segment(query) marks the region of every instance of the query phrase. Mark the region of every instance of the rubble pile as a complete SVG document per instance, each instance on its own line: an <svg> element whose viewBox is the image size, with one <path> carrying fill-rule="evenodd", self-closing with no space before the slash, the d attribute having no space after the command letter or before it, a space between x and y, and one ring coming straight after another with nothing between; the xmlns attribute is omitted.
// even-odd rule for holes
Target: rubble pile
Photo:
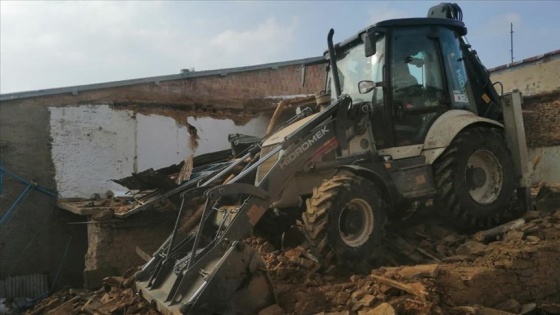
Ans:
<svg viewBox="0 0 560 315"><path fill-rule="evenodd" d="M278 303L263 310L258 314L346 314L367 315L390 314L482 314L497 315L520 314L560 314L560 207L551 207L550 196L560 197L553 187L535 198L537 204L545 205L537 211L529 211L524 217L495 228L470 235L461 235L430 221L412 225L387 233L382 256L386 258L382 262L384 266L362 274L355 274L334 265L320 267L304 244L278 251L271 243L256 237L249 238L245 241L258 250L266 264L275 287ZM67 290L58 292L38 304L25 314L158 314L146 301L139 297L133 289L134 277L130 271L122 277L105 278L103 288L97 291Z"/></svg>
<svg viewBox="0 0 560 315"><path fill-rule="evenodd" d="M28 310L25 314L30 315L48 314L53 315L84 314L150 314L157 315L159 313L151 307L149 303L137 295L133 289L134 277L106 277L102 288L96 291L79 290L73 289L59 291L37 304L32 310Z"/></svg>
<svg viewBox="0 0 560 315"><path fill-rule="evenodd" d="M254 238L250 243L257 245L264 259L276 288L278 304L262 312L262 314L286 313L303 314L457 314L560 314L560 269L560 209L546 214L531 210L515 227L489 239L482 238L480 232L470 237L458 235L450 231L445 236L437 238L435 234L446 234L446 229L422 224L408 229L395 243L399 244L399 250L408 248L408 252L388 253L396 264L406 263L432 256L432 262L427 264L378 268L365 275L352 275L333 266L328 267L321 273L318 265L303 245L283 252L274 250L269 243Z"/></svg>

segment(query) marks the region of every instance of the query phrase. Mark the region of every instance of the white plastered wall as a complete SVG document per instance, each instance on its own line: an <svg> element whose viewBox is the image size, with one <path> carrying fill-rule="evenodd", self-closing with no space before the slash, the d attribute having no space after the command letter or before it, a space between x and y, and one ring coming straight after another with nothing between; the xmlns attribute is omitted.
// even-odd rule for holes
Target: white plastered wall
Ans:
<svg viewBox="0 0 560 315"><path fill-rule="evenodd" d="M231 133L240 133L262 137L268 124L268 117L261 116L253 119L243 126L238 126L228 119L215 119L207 117L190 117L187 122L196 127L200 138L198 147L194 153L188 145L190 137L185 126L179 125L174 119L158 115L145 115L123 110L114 110L108 105L75 105L77 106L49 107L52 144L52 157L55 167L57 188L62 198L78 197L89 198L96 194L104 195L108 190L118 193L124 193L127 189L109 180L128 176L135 172L140 172L150 168L156 169L178 163L192 154L202 154L229 148L227 135Z"/></svg>

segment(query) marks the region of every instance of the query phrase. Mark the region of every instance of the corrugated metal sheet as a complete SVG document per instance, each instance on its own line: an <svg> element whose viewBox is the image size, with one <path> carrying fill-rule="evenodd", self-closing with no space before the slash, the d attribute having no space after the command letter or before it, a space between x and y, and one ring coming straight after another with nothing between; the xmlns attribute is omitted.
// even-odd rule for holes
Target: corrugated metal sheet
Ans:
<svg viewBox="0 0 560 315"><path fill-rule="evenodd" d="M0 298L34 298L43 294L49 290L49 282L47 274L34 274L32 275L28 275L9 277L4 280L0 280Z"/></svg>

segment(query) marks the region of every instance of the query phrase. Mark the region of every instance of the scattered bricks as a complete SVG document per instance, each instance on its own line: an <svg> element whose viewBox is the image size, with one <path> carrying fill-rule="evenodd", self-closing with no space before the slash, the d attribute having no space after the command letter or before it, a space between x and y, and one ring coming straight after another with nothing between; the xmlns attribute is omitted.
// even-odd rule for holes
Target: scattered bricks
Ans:
<svg viewBox="0 0 560 315"><path fill-rule="evenodd" d="M66 315L72 313L74 310L74 303L80 298L77 296L65 302L47 313L47 315Z"/></svg>
<svg viewBox="0 0 560 315"><path fill-rule="evenodd" d="M542 214L538 211L532 210L530 211L529 211L523 216L526 220L527 221L531 221L535 219L538 219L541 215Z"/></svg>
<svg viewBox="0 0 560 315"><path fill-rule="evenodd" d="M360 275L351 275L353 276L349 276L351 277L349 278L351 282L358 282L356 281L362 278L362 276Z"/></svg>
<svg viewBox="0 0 560 315"><path fill-rule="evenodd" d="M104 304L108 304L109 303L116 298L112 296L108 293L106 293L101 297L100 302L100 303Z"/></svg>
<svg viewBox="0 0 560 315"><path fill-rule="evenodd" d="M487 245L485 245L479 242L473 241L468 241L463 244L457 248L456 252L458 255L462 255L471 256L469 255L482 256L487 250Z"/></svg>
<svg viewBox="0 0 560 315"><path fill-rule="evenodd" d="M435 278L438 274L439 269L439 265L435 264L428 264L430 265L425 265L409 266L400 268L397 272L401 277L406 278Z"/></svg>
<svg viewBox="0 0 560 315"><path fill-rule="evenodd" d="M399 290L391 286L385 284L381 284L379 287L379 292L386 296L393 296L398 294L399 292Z"/></svg>
<svg viewBox="0 0 560 315"><path fill-rule="evenodd" d="M364 290L368 289L365 287L369 287L371 283L372 280L371 279L367 279L363 278L364 279L359 279L356 283L356 287L360 288Z"/></svg>
<svg viewBox="0 0 560 315"><path fill-rule="evenodd" d="M276 250L274 246L270 243L269 242L265 242L259 247L258 251L264 254L271 253L275 251Z"/></svg>
<svg viewBox="0 0 560 315"><path fill-rule="evenodd" d="M111 287L115 287L119 288L122 287L123 283L126 280L122 277L118 276L112 276L108 277L105 277L103 280L103 284Z"/></svg>
<svg viewBox="0 0 560 315"><path fill-rule="evenodd" d="M362 298L366 293L365 291L361 290L355 290L351 295L352 301L355 302L356 302Z"/></svg>
<svg viewBox="0 0 560 315"><path fill-rule="evenodd" d="M364 306L368 307L372 306L375 302L376 300L375 296L368 294L366 294L358 303Z"/></svg>
<svg viewBox="0 0 560 315"><path fill-rule="evenodd" d="M508 242L517 241L522 239L524 235L524 233L523 231L513 230L508 232L507 232L505 236L504 237L504 241Z"/></svg>
<svg viewBox="0 0 560 315"><path fill-rule="evenodd" d="M274 304L270 306L269 306L264 309L260 311L259 311L258 315L280 315L285 314L285 312L278 304Z"/></svg>
<svg viewBox="0 0 560 315"><path fill-rule="evenodd" d="M291 249L285 252L284 251L284 256L291 260L298 258L302 255L303 251L301 248L297 247L298 248Z"/></svg>
<svg viewBox="0 0 560 315"><path fill-rule="evenodd" d="M549 314L558 315L560 315L560 303L554 303L552 304L541 304L543 305L539 306L539 309Z"/></svg>
<svg viewBox="0 0 560 315"><path fill-rule="evenodd" d="M407 285L411 287L416 292L426 292L426 288L422 283L418 282L414 282L412 283L408 283Z"/></svg>
<svg viewBox="0 0 560 315"><path fill-rule="evenodd" d="M316 286L320 286L324 285L324 283L323 279L319 275L315 273L312 273L308 275L304 281L304 285L308 286L306 287Z"/></svg>
<svg viewBox="0 0 560 315"><path fill-rule="evenodd" d="M390 304L386 303L383 303L378 306L372 309L362 311L358 312L358 315L397 315L396 311L395 310Z"/></svg>
<svg viewBox="0 0 560 315"><path fill-rule="evenodd" d="M346 292L342 291L336 295L335 302L336 305L347 305L347 304L350 299L350 294Z"/></svg>
<svg viewBox="0 0 560 315"><path fill-rule="evenodd" d="M297 299L298 300L295 305L295 314L314 314L323 310L325 306L326 302L326 298L323 292L317 291L309 291L306 295Z"/></svg>
<svg viewBox="0 0 560 315"><path fill-rule="evenodd" d="M401 299L392 303L398 314L413 314L417 315L432 314L434 315L439 314L443 315L443 313L437 313L434 306L433 302L423 301L419 301L415 299L405 298L406 299Z"/></svg>
<svg viewBox="0 0 560 315"><path fill-rule="evenodd" d="M466 237L455 234L450 234L442 239L442 243L443 242L449 245L457 243L464 240L464 238Z"/></svg>
<svg viewBox="0 0 560 315"><path fill-rule="evenodd" d="M442 261L447 263L451 263L467 261L468 261L473 259L469 256L465 255L454 255L456 256L451 256L443 258Z"/></svg>
<svg viewBox="0 0 560 315"><path fill-rule="evenodd" d="M536 236L527 236L526 238L527 242L529 242L531 244L537 244L540 240L540 238Z"/></svg>
<svg viewBox="0 0 560 315"><path fill-rule="evenodd" d="M532 233L536 231L538 231L539 228L537 223L533 222L531 222L520 228L521 231L525 232L525 234Z"/></svg>
<svg viewBox="0 0 560 315"><path fill-rule="evenodd" d="M519 313L521 309L521 305L517 300L513 299L508 299L506 300L493 306L496 309L508 312L515 313Z"/></svg>
<svg viewBox="0 0 560 315"><path fill-rule="evenodd" d="M124 280L122 284L122 287L126 289L127 288L132 288L136 280L136 275L134 275Z"/></svg>
<svg viewBox="0 0 560 315"><path fill-rule="evenodd" d="M479 315L514 315L514 313L507 312L491 308L479 306L477 306L475 307L476 311L476 314Z"/></svg>
<svg viewBox="0 0 560 315"><path fill-rule="evenodd" d="M543 239L550 240L556 239L560 238L560 234L559 230L551 228L541 231L541 235Z"/></svg>
<svg viewBox="0 0 560 315"><path fill-rule="evenodd" d="M289 257L289 260L290 262L308 269L312 268L315 264L314 262L308 259L300 257Z"/></svg>

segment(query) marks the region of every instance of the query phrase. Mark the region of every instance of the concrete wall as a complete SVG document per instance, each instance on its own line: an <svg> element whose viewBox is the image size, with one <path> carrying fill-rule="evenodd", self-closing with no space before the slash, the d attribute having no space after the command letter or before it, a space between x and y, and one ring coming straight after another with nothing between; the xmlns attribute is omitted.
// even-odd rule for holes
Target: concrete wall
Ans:
<svg viewBox="0 0 560 315"><path fill-rule="evenodd" d="M52 157L55 168L55 178L58 192L62 198L78 197L90 198L95 194L103 195L109 190L124 193L127 189L111 181L151 168L156 169L178 163L192 154L202 154L229 148L227 133L240 133L258 136L265 132L269 118L262 116L253 118L243 125L236 125L231 119L218 119L207 117L184 117L184 120L197 129L198 147L193 149L189 146L190 136L185 125L180 124L172 118L153 114L149 115L137 114L131 110L116 110L107 105L87 105L56 107L49 107L50 115L50 132L52 139Z"/></svg>
<svg viewBox="0 0 560 315"><path fill-rule="evenodd" d="M543 55L530 58L521 61L490 69L492 82L501 81L504 87L504 92L508 92L514 89L519 89L523 94L528 96L560 90L560 49Z"/></svg>

